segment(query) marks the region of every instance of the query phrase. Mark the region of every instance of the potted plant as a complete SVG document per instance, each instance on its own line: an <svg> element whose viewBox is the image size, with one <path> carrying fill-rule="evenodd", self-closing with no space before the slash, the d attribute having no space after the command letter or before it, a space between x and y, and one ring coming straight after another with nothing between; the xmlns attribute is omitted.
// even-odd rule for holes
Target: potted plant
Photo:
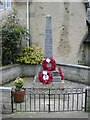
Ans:
<svg viewBox="0 0 90 120"><path fill-rule="evenodd" d="M19 103L24 102L25 93L25 89L23 89L23 87L24 83L22 78L18 77L17 77L14 82L15 89L14 94L14 102Z"/></svg>

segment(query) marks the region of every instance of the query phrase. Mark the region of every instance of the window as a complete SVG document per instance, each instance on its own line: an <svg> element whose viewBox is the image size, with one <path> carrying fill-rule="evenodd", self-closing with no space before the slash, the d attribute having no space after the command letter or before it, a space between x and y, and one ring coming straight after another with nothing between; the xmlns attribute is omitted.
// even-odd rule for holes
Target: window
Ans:
<svg viewBox="0 0 90 120"><path fill-rule="evenodd" d="M4 4L3 0L0 0L0 11L3 10L4 10Z"/></svg>
<svg viewBox="0 0 90 120"><path fill-rule="evenodd" d="M7 9L9 9L11 6L11 0L0 0L0 11Z"/></svg>
<svg viewBox="0 0 90 120"><path fill-rule="evenodd" d="M5 0L5 8L7 9L11 7L11 0Z"/></svg>

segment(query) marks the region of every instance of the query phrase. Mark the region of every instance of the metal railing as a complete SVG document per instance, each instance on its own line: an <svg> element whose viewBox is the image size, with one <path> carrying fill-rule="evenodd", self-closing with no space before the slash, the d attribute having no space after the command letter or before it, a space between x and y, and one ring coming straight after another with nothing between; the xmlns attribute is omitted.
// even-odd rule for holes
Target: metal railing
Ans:
<svg viewBox="0 0 90 120"><path fill-rule="evenodd" d="M71 111L82 111L84 110L85 102L85 90L82 88L68 88L62 89L58 88L58 89L40 88L26 88L25 91L26 89L25 99L24 97L24 102L20 103L14 103L14 101L12 102L13 104L13 109L17 110L15 111L26 112L54 112Z"/></svg>

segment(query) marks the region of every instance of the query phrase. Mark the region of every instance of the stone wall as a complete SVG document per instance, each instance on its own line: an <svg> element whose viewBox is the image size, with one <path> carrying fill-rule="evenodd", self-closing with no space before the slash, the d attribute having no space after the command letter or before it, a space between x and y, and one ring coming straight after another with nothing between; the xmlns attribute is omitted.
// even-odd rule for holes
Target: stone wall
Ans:
<svg viewBox="0 0 90 120"><path fill-rule="evenodd" d="M68 64L59 64L58 62L57 66L60 66L64 74L66 80L69 80L73 82L73 81L76 82L82 82L80 83L90 84L89 77L90 71L90 67L80 65Z"/></svg>
<svg viewBox="0 0 90 120"><path fill-rule="evenodd" d="M19 76L22 77L26 77L35 76L40 68L40 65L34 66L36 65L22 65L16 64L18 65L13 65L7 66L0 68L0 72L1 78L0 78L2 81L0 83L1 84L3 83L4 85L7 81L8 82L15 79L15 78ZM65 76L65 80L69 80L73 82L73 81L87 84L90 84L89 77L90 71L90 67L78 65L66 64L57 63L57 67L60 66ZM3 114L10 113L12 112L11 99L11 89L13 88L9 88L5 87L6 88L0 87L0 104L1 110L0 108L0 113L5 113Z"/></svg>
<svg viewBox="0 0 90 120"><path fill-rule="evenodd" d="M10 65L6 66L1 68L3 69L0 69L0 73L2 73L2 84L3 84L12 80L19 76L21 77L22 75L21 66L19 65Z"/></svg>
<svg viewBox="0 0 90 120"><path fill-rule="evenodd" d="M48 14L50 14L52 18L52 24L53 42L53 51L54 57L57 61L61 61L61 63L73 64L77 64L79 60L81 62L82 62L82 58L83 48L82 40L87 30L86 23L85 24L86 16L86 10L85 6L83 2L31 2L29 6L30 6L29 10L30 24L30 28L31 40L32 44L34 44L44 49L45 32L46 16ZM23 25L26 25L27 23L27 11L26 2L12 2L12 8L16 9L18 11L19 17L20 20ZM0 27L2 23L2 21L5 21L8 14L9 14L9 10L7 11L1 11L0 18ZM27 45L26 41L23 41L23 45Z"/></svg>
<svg viewBox="0 0 90 120"><path fill-rule="evenodd" d="M16 10L18 14L18 17L22 26L25 26L23 27L27 28L27 3L26 2L22 2L21 0L21 2L17 1L18 2L15 1L13 2L12 3L12 8ZM27 40L23 39L22 41L22 45L23 47L27 46L27 42L28 44Z"/></svg>
<svg viewBox="0 0 90 120"><path fill-rule="evenodd" d="M46 15L50 14L52 18L52 24L53 42L53 51L54 57L57 61L61 61L62 63L66 63L68 64L73 63L71 64L76 64L79 62L77 61L82 62L83 47L82 40L87 30L86 23L85 24L86 16L86 11L85 4L82 2L34 2L32 1L29 5L29 9L30 25L31 43L44 49L45 32L46 16ZM14 2L13 6L12 7L16 9L17 9L18 12L20 17L21 23L25 24L26 25L27 18L26 13L27 15L27 7L25 2Z"/></svg>
<svg viewBox="0 0 90 120"><path fill-rule="evenodd" d="M0 96L1 94L0 99L0 105L2 109L0 109L0 113L7 114L8 113L12 113L12 109L11 98L11 92L12 88L10 87L0 87Z"/></svg>
<svg viewBox="0 0 90 120"><path fill-rule="evenodd" d="M86 18L86 9L83 2L46 2L32 2L30 6L30 28L32 44L34 44L38 46L44 48L45 33L46 15L50 14L52 18L52 24L53 46L53 50L54 58L62 63L73 64L77 64L82 58L82 51L80 51L82 44L82 40L85 34L87 29L86 26L85 22Z"/></svg>
<svg viewBox="0 0 90 120"><path fill-rule="evenodd" d="M13 9L17 10L19 19L21 23L21 24L26 26L27 22L26 17L27 19L27 13L26 2L13 2L12 5L12 9Z"/></svg>
<svg viewBox="0 0 90 120"><path fill-rule="evenodd" d="M21 67L22 71L22 76L25 77L31 77L35 76L38 72L40 68L41 65L22 65L22 69Z"/></svg>
<svg viewBox="0 0 90 120"><path fill-rule="evenodd" d="M1 74L0 80L0 84L4 84L10 81L15 79L17 77L28 77L35 76L37 73L40 67L40 65L21 65L17 64L15 65L10 65L2 67L2 69L0 66L0 76Z"/></svg>
<svg viewBox="0 0 90 120"><path fill-rule="evenodd" d="M19 65L13 65L15 66L11 65L12 66L2 67L4 68L0 69L0 73L2 73L2 83L5 83L15 79L15 78L19 76L22 77L28 77L35 76L40 68L40 65L34 66L36 65L21 65L17 64ZM72 81L79 82L87 84L90 84L89 77L90 71L90 67L78 65L66 64L57 63L57 67L60 66L65 76L65 79L68 80Z"/></svg>

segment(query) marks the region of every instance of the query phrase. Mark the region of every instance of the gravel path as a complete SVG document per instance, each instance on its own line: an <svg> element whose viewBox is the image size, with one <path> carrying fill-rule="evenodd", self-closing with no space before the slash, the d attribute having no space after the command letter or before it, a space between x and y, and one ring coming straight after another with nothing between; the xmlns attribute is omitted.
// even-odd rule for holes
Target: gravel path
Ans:
<svg viewBox="0 0 90 120"><path fill-rule="evenodd" d="M34 78L32 77L26 77L28 78L24 78L24 87L30 88L34 87L38 88L43 87L49 87L47 86L49 85L44 85L39 82L35 82L34 84ZM73 82L65 80L64 81L64 87L67 88L84 88L89 87L87 85L80 83ZM53 83L48 86L51 87L52 85L52 87L55 86L56 88L60 86L58 85L61 83L57 82L53 82ZM13 82L14 81L11 82L6 84L3 86L7 86L7 87L9 86L12 87L10 86L14 87Z"/></svg>

